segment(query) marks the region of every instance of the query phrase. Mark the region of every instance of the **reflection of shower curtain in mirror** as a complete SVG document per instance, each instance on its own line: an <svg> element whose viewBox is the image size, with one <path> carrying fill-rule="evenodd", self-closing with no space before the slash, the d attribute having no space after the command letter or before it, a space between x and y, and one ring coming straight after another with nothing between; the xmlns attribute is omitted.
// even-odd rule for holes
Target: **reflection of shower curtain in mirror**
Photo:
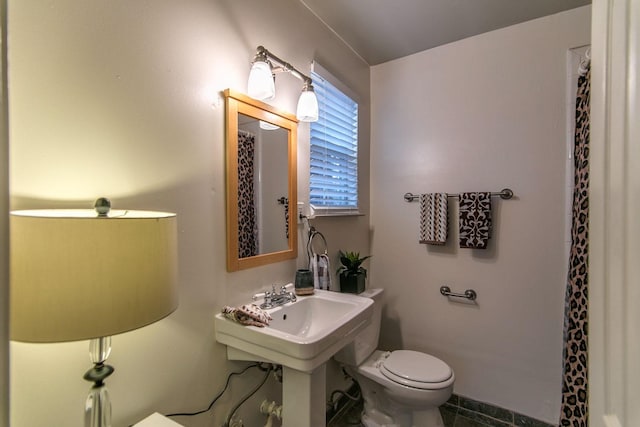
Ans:
<svg viewBox="0 0 640 427"><path fill-rule="evenodd" d="M255 142L255 135L244 131L238 131L238 246L239 258L251 257L258 254L258 233L256 215L255 193L254 188L254 164Z"/></svg>
<svg viewBox="0 0 640 427"><path fill-rule="evenodd" d="M576 102L574 160L575 170L571 232L572 242L570 254L568 279L565 300L564 363L564 372L560 426L588 427L587 341L588 265L588 232L589 174L590 98L590 72L587 66L586 73L579 78Z"/></svg>
<svg viewBox="0 0 640 427"><path fill-rule="evenodd" d="M288 241L289 238L289 202L288 198L285 198L284 208L285 230L285 236Z"/></svg>

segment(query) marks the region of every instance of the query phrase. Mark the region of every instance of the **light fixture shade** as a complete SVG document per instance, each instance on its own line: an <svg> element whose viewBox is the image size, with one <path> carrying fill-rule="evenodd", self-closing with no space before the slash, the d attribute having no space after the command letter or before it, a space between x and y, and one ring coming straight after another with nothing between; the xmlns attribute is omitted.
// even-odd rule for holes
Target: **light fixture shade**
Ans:
<svg viewBox="0 0 640 427"><path fill-rule="evenodd" d="M260 120L259 123L259 127L260 129L269 131L274 130L280 129L280 127L278 126L263 120Z"/></svg>
<svg viewBox="0 0 640 427"><path fill-rule="evenodd" d="M163 318L175 310L178 304L177 285L177 231L175 214L145 211L111 211L108 217L98 217L93 210L33 210L11 212L10 257L10 332L12 340L31 342L55 342L81 340L110 336L145 326Z"/></svg>
<svg viewBox="0 0 640 427"><path fill-rule="evenodd" d="M318 102L315 94L312 89L303 89L298 101L297 107L297 111L296 115L298 120L305 122L314 122L318 120Z"/></svg>
<svg viewBox="0 0 640 427"><path fill-rule="evenodd" d="M264 61L255 61L250 71L248 82L248 95L255 99L262 100L269 100L275 98L275 83L274 81L271 67L269 63Z"/></svg>

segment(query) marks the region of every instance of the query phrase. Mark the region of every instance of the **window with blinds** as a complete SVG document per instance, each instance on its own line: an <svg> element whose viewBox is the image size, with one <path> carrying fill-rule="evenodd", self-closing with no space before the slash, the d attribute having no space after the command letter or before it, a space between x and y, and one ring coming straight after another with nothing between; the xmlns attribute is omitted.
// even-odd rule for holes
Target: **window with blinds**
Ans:
<svg viewBox="0 0 640 427"><path fill-rule="evenodd" d="M329 75L315 63L311 76L319 107L319 119L310 125L310 203L315 206L317 214L332 215L358 213L358 103L350 96L341 90L328 80Z"/></svg>

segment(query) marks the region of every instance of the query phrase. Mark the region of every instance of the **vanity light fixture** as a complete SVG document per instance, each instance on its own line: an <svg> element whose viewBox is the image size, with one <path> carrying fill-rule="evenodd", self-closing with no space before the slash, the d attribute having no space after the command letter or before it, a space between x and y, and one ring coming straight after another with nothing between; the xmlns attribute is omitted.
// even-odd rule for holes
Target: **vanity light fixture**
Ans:
<svg viewBox="0 0 640 427"><path fill-rule="evenodd" d="M304 82L302 90L297 106L297 119L304 122L313 122L318 120L318 105L311 78L302 73L290 64L282 60L270 52L262 46L258 46L251 69L248 82L248 95L255 99L263 101L273 99L275 95L275 73L286 72L291 74ZM274 62L279 66L273 67Z"/></svg>
<svg viewBox="0 0 640 427"><path fill-rule="evenodd" d="M303 87L302 92L298 100L296 117L297 116L298 120L305 122L314 122L318 120L319 111L318 106L318 102L311 83L306 83Z"/></svg>
<svg viewBox="0 0 640 427"><path fill-rule="evenodd" d="M275 80L272 69L272 65L267 56L265 51L258 50L251 67L248 82L248 94L253 98L264 101L273 99L275 96Z"/></svg>

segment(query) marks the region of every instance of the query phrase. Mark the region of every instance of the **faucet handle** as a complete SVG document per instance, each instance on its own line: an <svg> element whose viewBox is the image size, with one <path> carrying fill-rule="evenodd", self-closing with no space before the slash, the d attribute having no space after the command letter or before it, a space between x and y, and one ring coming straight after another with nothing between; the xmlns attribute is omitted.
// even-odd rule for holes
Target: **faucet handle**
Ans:
<svg viewBox="0 0 640 427"><path fill-rule="evenodd" d="M263 305L262 303L261 307L264 306L263 308L271 308L272 306L272 301L273 293L269 291L265 291L264 300Z"/></svg>
<svg viewBox="0 0 640 427"><path fill-rule="evenodd" d="M264 297L265 296L265 292L261 292L253 295L252 298L253 301L257 301L259 299Z"/></svg>
<svg viewBox="0 0 640 427"><path fill-rule="evenodd" d="M252 296L252 300L255 301L259 300L259 299L263 298L265 302L270 301L272 297L276 293L266 290L268 291L257 293Z"/></svg>

